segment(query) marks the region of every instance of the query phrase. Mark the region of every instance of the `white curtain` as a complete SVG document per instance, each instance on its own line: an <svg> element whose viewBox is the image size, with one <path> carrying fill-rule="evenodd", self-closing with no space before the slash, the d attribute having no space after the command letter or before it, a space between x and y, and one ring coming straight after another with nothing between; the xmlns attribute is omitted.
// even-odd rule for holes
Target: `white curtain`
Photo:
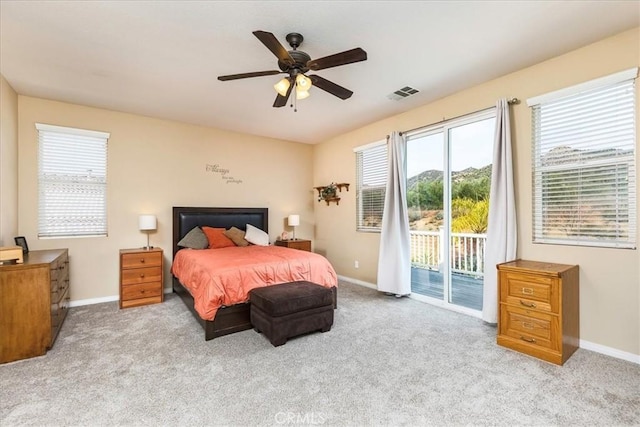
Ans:
<svg viewBox="0 0 640 427"><path fill-rule="evenodd" d="M513 175L509 107L507 99L500 99L497 103L495 139L494 143L492 171L486 248L483 295L483 320L489 323L497 323L498 301L497 272L496 264L516 259L517 230Z"/></svg>
<svg viewBox="0 0 640 427"><path fill-rule="evenodd" d="M406 198L406 140L400 133L393 131L388 140L388 174L381 232L377 281L379 291L395 294L397 296L407 295L411 293L410 237Z"/></svg>

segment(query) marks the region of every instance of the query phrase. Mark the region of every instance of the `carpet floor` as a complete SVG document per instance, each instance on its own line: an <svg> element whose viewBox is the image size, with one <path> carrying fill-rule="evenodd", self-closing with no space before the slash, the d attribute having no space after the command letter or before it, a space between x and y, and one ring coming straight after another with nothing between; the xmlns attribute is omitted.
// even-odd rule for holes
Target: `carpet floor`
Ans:
<svg viewBox="0 0 640 427"><path fill-rule="evenodd" d="M337 425L562 425L589 426L640 425L640 366L579 348L562 368L495 345L496 330L481 320L434 307L411 299L389 297L370 289L341 281L334 325L330 332L310 334L292 339L282 347L273 347L265 337L250 330L204 342L204 332L176 295L168 295L165 303L119 311L117 302L71 308L53 349L42 357L0 365L0 426L25 425Z"/></svg>

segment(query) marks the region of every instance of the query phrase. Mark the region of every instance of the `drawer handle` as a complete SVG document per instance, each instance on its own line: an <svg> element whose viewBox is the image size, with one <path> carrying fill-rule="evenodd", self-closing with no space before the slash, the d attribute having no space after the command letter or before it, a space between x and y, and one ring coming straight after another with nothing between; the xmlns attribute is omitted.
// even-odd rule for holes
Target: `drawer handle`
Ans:
<svg viewBox="0 0 640 427"><path fill-rule="evenodd" d="M527 295L533 295L533 293L534 293L532 288L522 288L522 294Z"/></svg>
<svg viewBox="0 0 640 427"><path fill-rule="evenodd" d="M528 329L534 329L534 325L533 324L529 322L524 322L523 320L522 325L522 327Z"/></svg>
<svg viewBox="0 0 640 427"><path fill-rule="evenodd" d="M144 274L140 274L140 278L144 278L146 276Z"/></svg>
<svg viewBox="0 0 640 427"><path fill-rule="evenodd" d="M536 343L536 340L535 339L522 336L519 338L524 341L530 343Z"/></svg>
<svg viewBox="0 0 640 427"><path fill-rule="evenodd" d="M532 308L536 308L536 304L534 303L527 303L521 300L520 299L520 304L526 307Z"/></svg>
<svg viewBox="0 0 640 427"><path fill-rule="evenodd" d="M141 258L140 261L140 263L145 263L145 258Z"/></svg>

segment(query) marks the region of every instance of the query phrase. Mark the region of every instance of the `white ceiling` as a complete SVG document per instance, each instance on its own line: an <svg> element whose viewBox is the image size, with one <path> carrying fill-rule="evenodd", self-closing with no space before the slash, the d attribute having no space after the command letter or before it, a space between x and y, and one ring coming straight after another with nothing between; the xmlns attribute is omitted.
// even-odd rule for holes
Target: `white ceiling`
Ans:
<svg viewBox="0 0 640 427"><path fill-rule="evenodd" d="M0 1L0 72L19 94L39 97L306 143L316 143L384 117L388 117L640 25L640 1L224 1ZM298 113L288 107L272 108L276 93L272 86L282 77L278 75L223 82L216 80L219 75L278 69L276 57L251 33L256 30L271 31L286 48L285 34L298 31L306 38L300 48L314 59L361 46L368 54L368 61L322 70L317 74L353 91L355 95L344 101L316 88L311 88L311 97L298 103ZM421 92L400 102L387 99L389 93L408 85Z"/></svg>

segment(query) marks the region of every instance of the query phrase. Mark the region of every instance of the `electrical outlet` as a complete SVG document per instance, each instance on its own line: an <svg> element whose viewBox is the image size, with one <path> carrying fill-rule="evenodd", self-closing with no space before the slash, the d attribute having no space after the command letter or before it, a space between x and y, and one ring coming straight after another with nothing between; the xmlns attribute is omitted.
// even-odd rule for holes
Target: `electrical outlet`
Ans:
<svg viewBox="0 0 640 427"><path fill-rule="evenodd" d="M357 259L354 263L354 266L357 270L359 267L359 262Z"/></svg>

